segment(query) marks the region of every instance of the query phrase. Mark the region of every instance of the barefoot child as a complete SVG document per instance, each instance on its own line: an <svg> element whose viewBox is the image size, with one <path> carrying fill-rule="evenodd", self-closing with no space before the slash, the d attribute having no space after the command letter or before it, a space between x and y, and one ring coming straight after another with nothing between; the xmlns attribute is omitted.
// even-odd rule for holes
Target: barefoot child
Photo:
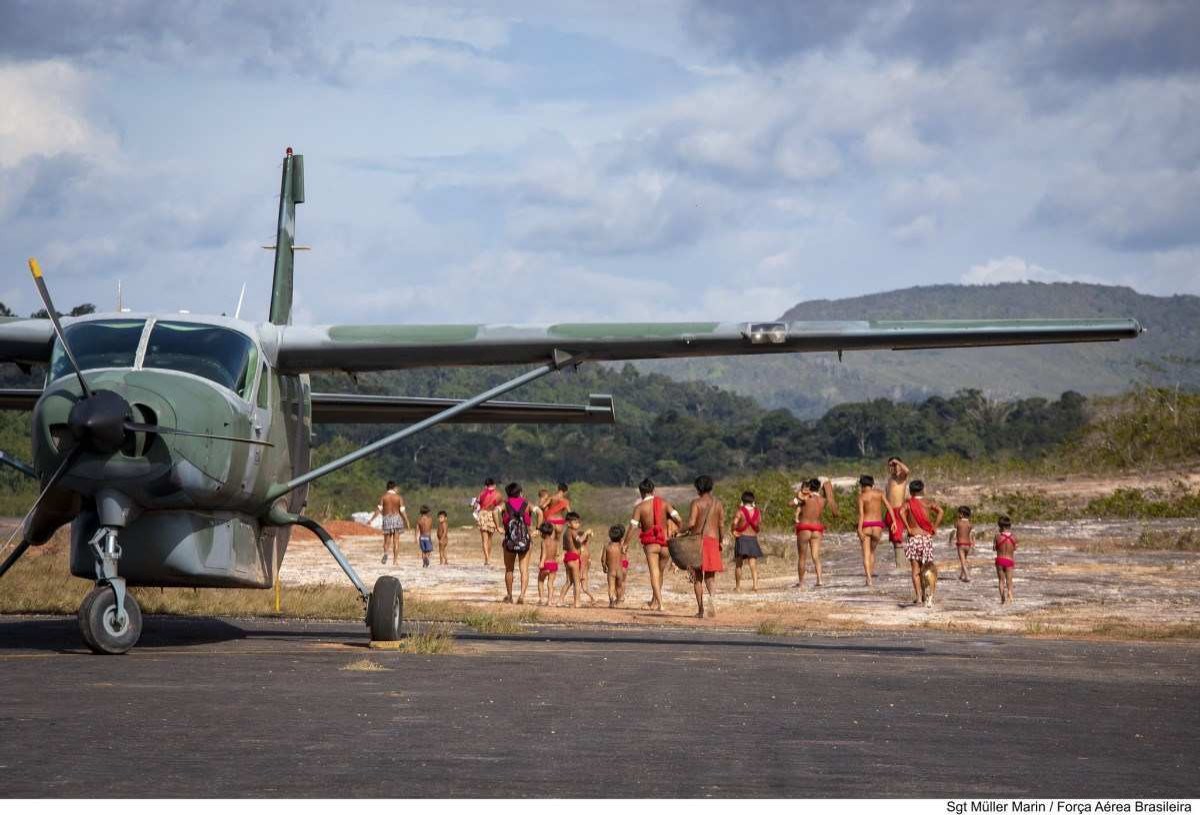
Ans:
<svg viewBox="0 0 1200 815"><path fill-rule="evenodd" d="M561 537L563 549L563 561L567 574L567 581L559 597L560 604L564 601L567 591L573 588L574 592L574 599L573 606L578 608L580 604L580 588L581 565L580 539L587 535L591 535L590 531L586 533L579 533L580 520L578 515L573 512L568 514L565 527Z"/></svg>
<svg viewBox="0 0 1200 815"><path fill-rule="evenodd" d="M859 480L858 522L857 533L861 544L865 582L866 587L873 587L876 549L882 537L885 527L886 506L884 493L875 487L873 477L869 475L862 475Z"/></svg>
<svg viewBox="0 0 1200 815"><path fill-rule="evenodd" d="M834 516L838 516L838 508L831 482L813 478L807 482L807 491L798 505L794 516L798 558L798 581L795 588L803 588L803 581L806 570L806 562L811 556L816 576L816 587L823 587L822 567L820 549L825 528L821 520L827 505Z"/></svg>
<svg viewBox="0 0 1200 815"><path fill-rule="evenodd" d="M999 586L1001 604L1011 603L1013 599L1013 570L1015 566L1014 558L1017 541L1011 532L1011 519L1005 515L1001 515L997 520L998 533L995 537L993 546L996 553L995 564Z"/></svg>
<svg viewBox="0 0 1200 815"><path fill-rule="evenodd" d="M764 557L758 541L758 536L762 519L760 510L756 507L754 493L746 490L741 497L741 505L735 514L731 529L731 536L735 542L734 552L735 558L735 591L740 592L743 562L748 562L751 574L753 592L758 592L757 575L757 559Z"/></svg>
<svg viewBox="0 0 1200 815"><path fill-rule="evenodd" d="M562 532L562 538L565 564L570 555L575 554L570 559L575 568L572 576L570 568L568 579L572 581L565 585L560 595L560 604L564 600L568 590L573 584L575 589L575 607L579 606L579 596L581 592L587 596L590 603L594 604L595 600L584 581L587 562L590 557L588 550L588 544L593 534L592 530L581 531L581 518L577 512L572 511L565 514L565 526Z"/></svg>
<svg viewBox="0 0 1200 815"><path fill-rule="evenodd" d="M439 565L449 565L447 556L448 538L448 514L444 511L437 512L437 522L436 531L439 555Z"/></svg>
<svg viewBox="0 0 1200 815"><path fill-rule="evenodd" d="M972 512L970 506L960 506L957 510L958 516L952 536L959 561L960 569L959 579L963 582L971 582L967 563L967 557L973 545L973 525L970 519Z"/></svg>
<svg viewBox="0 0 1200 815"><path fill-rule="evenodd" d="M609 607L614 608L622 604L624 599L626 574L629 564L624 543L625 529L622 525L613 525L608 532L608 542L605 547L602 563L603 570L607 576Z"/></svg>
<svg viewBox="0 0 1200 815"><path fill-rule="evenodd" d="M901 513L908 535L904 543L904 553L910 564L914 593L914 604L924 603L925 607L932 607L937 575L934 559L934 538L944 514L944 509L935 502L925 500L923 496L923 481L914 479L909 486L910 497L902 504ZM934 517L930 520L930 511Z"/></svg>
<svg viewBox="0 0 1200 815"><path fill-rule="evenodd" d="M419 549L423 567L428 567L430 562L430 554L433 548L432 537L433 523L434 523L429 506L422 505L419 510L419 515L416 526Z"/></svg>
<svg viewBox="0 0 1200 815"><path fill-rule="evenodd" d="M554 598L554 591L558 568L557 556L558 552L558 543L554 527L548 522L544 522L539 525L538 530L541 546L539 561L538 585L539 605L556 605ZM543 586L547 588L543 595Z"/></svg>

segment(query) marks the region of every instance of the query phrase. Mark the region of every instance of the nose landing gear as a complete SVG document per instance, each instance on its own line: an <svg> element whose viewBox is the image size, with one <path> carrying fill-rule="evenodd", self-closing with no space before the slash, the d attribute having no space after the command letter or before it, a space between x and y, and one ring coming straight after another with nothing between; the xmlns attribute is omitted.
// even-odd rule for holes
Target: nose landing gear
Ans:
<svg viewBox="0 0 1200 815"><path fill-rule="evenodd" d="M89 542L96 559L97 584L85 597L79 608L78 617L82 637L90 649L96 653L113 655L127 653L137 642L143 629L140 609L135 599L127 593L124 579L117 574L117 563L121 555L121 549L117 542L117 529L110 527L100 527Z"/></svg>

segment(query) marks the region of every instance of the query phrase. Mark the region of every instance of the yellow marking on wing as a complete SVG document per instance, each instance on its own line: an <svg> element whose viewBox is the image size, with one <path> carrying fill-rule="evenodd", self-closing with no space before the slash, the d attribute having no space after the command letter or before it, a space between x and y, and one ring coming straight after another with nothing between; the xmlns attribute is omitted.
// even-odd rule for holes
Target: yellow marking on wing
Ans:
<svg viewBox="0 0 1200 815"><path fill-rule="evenodd" d="M42 274L38 262L35 257L30 257L28 260L29 267L34 278L41 278Z"/></svg>

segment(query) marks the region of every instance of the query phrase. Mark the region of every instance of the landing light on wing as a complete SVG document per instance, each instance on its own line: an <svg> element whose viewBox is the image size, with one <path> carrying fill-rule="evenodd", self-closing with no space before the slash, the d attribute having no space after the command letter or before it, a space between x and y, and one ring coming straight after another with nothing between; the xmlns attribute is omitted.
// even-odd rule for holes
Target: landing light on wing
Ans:
<svg viewBox="0 0 1200 815"><path fill-rule="evenodd" d="M779 322L772 323L758 323L748 324L743 334L753 344L782 344L786 341L788 333L787 324Z"/></svg>

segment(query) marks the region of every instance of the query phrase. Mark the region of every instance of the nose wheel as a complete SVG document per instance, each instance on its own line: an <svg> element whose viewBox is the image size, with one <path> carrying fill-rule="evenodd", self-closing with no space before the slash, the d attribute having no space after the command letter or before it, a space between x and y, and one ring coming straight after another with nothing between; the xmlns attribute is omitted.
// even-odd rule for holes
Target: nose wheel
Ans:
<svg viewBox="0 0 1200 815"><path fill-rule="evenodd" d="M123 615L118 607L116 592L110 584L98 584L85 597L79 608L78 617L82 637L90 649L97 654L113 655L126 653L138 642L142 628L142 616L136 600L127 593L123 600Z"/></svg>

